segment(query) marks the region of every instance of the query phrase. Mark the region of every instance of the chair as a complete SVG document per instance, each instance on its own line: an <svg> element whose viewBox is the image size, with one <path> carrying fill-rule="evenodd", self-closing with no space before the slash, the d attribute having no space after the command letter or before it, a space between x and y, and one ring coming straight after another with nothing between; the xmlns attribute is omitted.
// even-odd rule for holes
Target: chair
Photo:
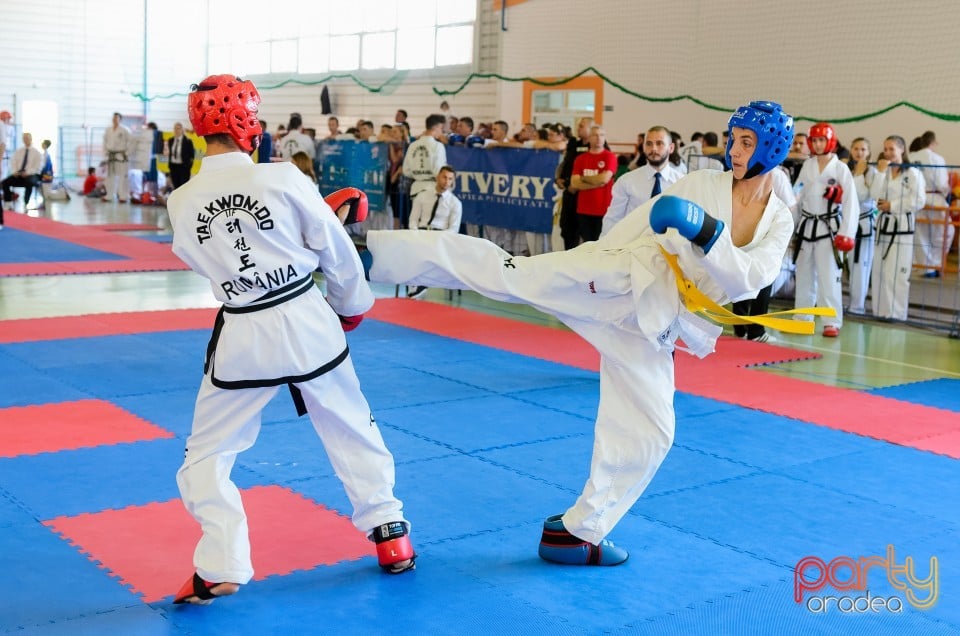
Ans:
<svg viewBox="0 0 960 636"><path fill-rule="evenodd" d="M26 202L27 191L31 193L30 199L32 204L38 207L43 204L43 200L40 176L36 174L32 181L29 185L11 185L7 187L11 193L12 197L10 201L4 201L3 204L10 207L5 209L13 209L12 204L19 199L21 195L13 190L24 190L23 198ZM24 210L28 209L25 202ZM37 205L38 201L42 202Z"/></svg>

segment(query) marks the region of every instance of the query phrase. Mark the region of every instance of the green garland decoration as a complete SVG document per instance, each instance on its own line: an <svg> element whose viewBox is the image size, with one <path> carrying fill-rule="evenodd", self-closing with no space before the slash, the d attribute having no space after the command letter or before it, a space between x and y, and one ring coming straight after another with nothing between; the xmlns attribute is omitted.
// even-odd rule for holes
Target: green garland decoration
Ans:
<svg viewBox="0 0 960 636"><path fill-rule="evenodd" d="M475 79L494 79L510 82L529 82L540 86L549 87L563 85L590 72L612 86L629 95L648 102L663 103L682 101L689 101L706 109L720 112L731 113L735 108L712 104L689 95L682 95L670 97L655 97L632 91L591 66L571 76L554 80L544 80L531 77L509 77L496 73L471 73L457 88L450 90L432 87L433 93L440 97L456 95L461 92ZM348 79L369 92L376 93L390 94L394 88L400 85L407 76L408 71L398 71L379 86L370 86L354 74L333 74L317 80L307 81L290 78L276 84L258 87L260 91L265 91L280 88L289 84L295 84L303 86L313 86L333 80ZM843 118L832 118L801 116L794 116L795 121L807 121L811 122L826 121L835 124L843 124L863 121L877 117L900 107L906 107L933 118L954 122L960 121L960 114L943 113L924 108L907 101L900 101L894 104L866 114ZM189 93L176 93L148 97L140 93L131 93L134 97L144 102L156 100L187 96Z"/></svg>
<svg viewBox="0 0 960 636"><path fill-rule="evenodd" d="M294 84L304 86L313 86L326 83L331 80L344 79L349 79L369 92L390 94L396 87L400 85L409 71L398 71L392 75L385 82L378 86L370 86L353 74L333 74L317 80L308 81L290 78L276 84L257 87L260 92L280 88L289 84ZM153 101L159 99L168 99L176 97L186 97L190 93L184 92L172 93L164 95L147 96L135 91L132 96L144 102ZM388 93L384 91L391 89Z"/></svg>
<svg viewBox="0 0 960 636"><path fill-rule="evenodd" d="M434 87L432 91L439 96L455 95L463 90L474 79L497 79L510 82L525 81L541 86L559 86L591 72L612 86L631 96L650 102L673 102L685 100L692 102L706 109L730 113L735 109L708 103L689 95L683 95L671 97L653 97L633 91L613 80L593 67L588 67L577 73L562 79L547 81L531 77L513 78L494 73L471 73L462 84L454 90L440 90ZM960 114L942 113L923 108L906 101L901 101L892 105L867 114L844 118L831 118L800 116L795 116L794 121L828 121L835 124L858 122L877 117L902 106L915 110L928 116L946 121L960 121Z"/></svg>

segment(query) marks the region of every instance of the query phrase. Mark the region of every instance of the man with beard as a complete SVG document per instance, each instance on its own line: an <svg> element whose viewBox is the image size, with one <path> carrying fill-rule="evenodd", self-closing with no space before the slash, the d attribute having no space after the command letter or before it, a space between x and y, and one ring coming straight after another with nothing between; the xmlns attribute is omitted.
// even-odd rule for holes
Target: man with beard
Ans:
<svg viewBox="0 0 960 636"><path fill-rule="evenodd" d="M603 219L601 236L606 235L614 225L635 209L661 192L684 176L683 171L668 160L675 148L669 129L663 126L654 126L649 129L644 137L643 154L646 160L645 164L625 174L616 181L613 187L611 202Z"/></svg>

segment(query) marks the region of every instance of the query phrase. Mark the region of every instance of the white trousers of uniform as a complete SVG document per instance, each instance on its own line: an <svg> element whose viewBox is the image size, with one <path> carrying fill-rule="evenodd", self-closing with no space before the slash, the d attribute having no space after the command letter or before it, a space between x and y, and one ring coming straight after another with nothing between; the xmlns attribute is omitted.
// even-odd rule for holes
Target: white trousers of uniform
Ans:
<svg viewBox="0 0 960 636"><path fill-rule="evenodd" d="M111 199L119 195L119 200L129 200L130 196L129 171L129 161L107 161L107 175L105 180L106 198Z"/></svg>
<svg viewBox="0 0 960 636"><path fill-rule="evenodd" d="M795 308L802 308L815 306L833 308L836 312L836 317L822 317L824 327L830 325L841 328L843 320L841 270L837 265L830 237L812 241L803 240L797 257L795 277L796 279ZM799 320L814 320L813 316L801 314L795 317Z"/></svg>
<svg viewBox="0 0 960 636"><path fill-rule="evenodd" d="M876 231L875 227L870 236L861 237L853 251L847 253L847 261L849 269L849 299L848 310L852 313L865 314L865 302L870 283L875 250ZM870 225L866 219L860 219L861 229L869 229ZM856 254L857 261L854 260Z"/></svg>
<svg viewBox="0 0 960 636"><path fill-rule="evenodd" d="M942 266L944 257L951 247L955 233L950 216L946 211L922 209L916 213L917 222L914 237L914 245L918 262L930 269L937 269ZM946 207L947 203L945 198L939 193L928 193L926 204L931 206Z"/></svg>
<svg viewBox="0 0 960 636"><path fill-rule="evenodd" d="M198 574L207 581L247 583L253 576L247 521L239 490L229 477L237 455L253 445L260 431L262 410L283 386L228 390L214 387L208 373L203 379L197 398L192 431L188 439L185 460L176 477L186 509L201 524L202 536L195 550L194 563ZM351 359L347 357L339 366L315 379L295 385L300 389L312 423L353 506L352 522L357 529L368 534L376 526L392 521L403 521L402 503L393 496L395 477L393 457L387 449L361 390Z"/></svg>
<svg viewBox="0 0 960 636"><path fill-rule="evenodd" d="M875 258L872 275L872 306L874 315L881 318L904 320L908 318L910 279L913 261L914 236L910 234L891 235L887 234L878 234Z"/></svg>
<svg viewBox="0 0 960 636"><path fill-rule="evenodd" d="M601 355L600 376L600 398L589 478L576 502L562 517L566 530L589 543L598 544L636 502L654 476L672 444L674 436L674 364L670 348L659 349L637 329L637 311L631 290L630 263L634 256L628 251L590 252L581 249L515 258L489 241L445 232L393 232L369 232L366 244L373 257L371 281L473 290L495 300L527 304L558 318L597 349ZM666 281L676 292L675 282Z"/></svg>

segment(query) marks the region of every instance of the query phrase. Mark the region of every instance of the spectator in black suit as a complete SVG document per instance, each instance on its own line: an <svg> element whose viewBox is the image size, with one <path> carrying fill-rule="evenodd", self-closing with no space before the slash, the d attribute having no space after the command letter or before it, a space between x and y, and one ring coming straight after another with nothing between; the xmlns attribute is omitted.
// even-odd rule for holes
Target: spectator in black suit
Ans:
<svg viewBox="0 0 960 636"><path fill-rule="evenodd" d="M168 164L172 186L175 190L189 180L195 156L193 142L185 135L182 123L178 122L174 126L174 136L168 140L167 149Z"/></svg>
<svg viewBox="0 0 960 636"><path fill-rule="evenodd" d="M33 189L40 184L40 176L43 166L43 154L32 145L32 133L25 132L22 136L23 146L17 149L10 161L11 175L2 180L2 186L4 206L0 206L0 230L3 226L3 212L2 207L8 206L14 200L11 188L16 187L21 187L25 188L24 203L24 210L29 202Z"/></svg>

